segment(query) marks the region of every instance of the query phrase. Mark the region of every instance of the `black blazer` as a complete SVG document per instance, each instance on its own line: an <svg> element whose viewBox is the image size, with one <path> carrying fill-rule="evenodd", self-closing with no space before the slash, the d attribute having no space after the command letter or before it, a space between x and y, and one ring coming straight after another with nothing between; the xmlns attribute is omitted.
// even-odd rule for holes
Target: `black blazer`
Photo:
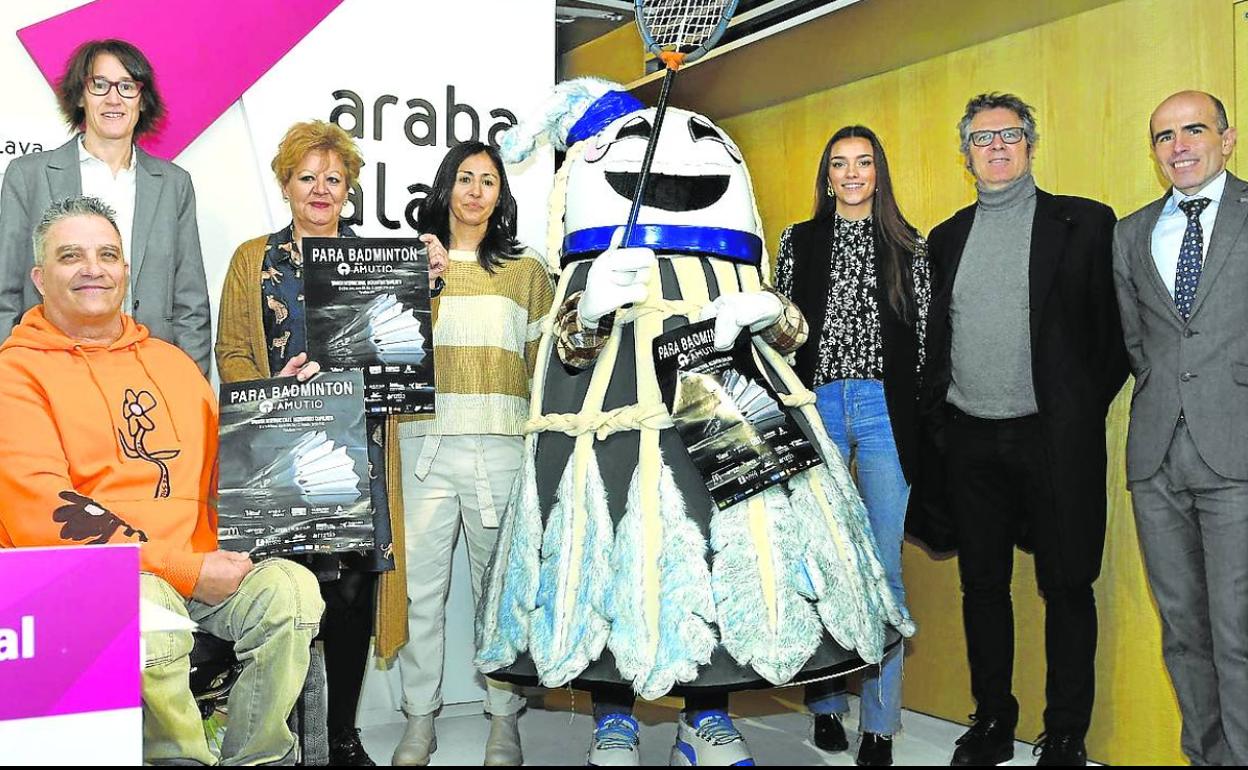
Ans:
<svg viewBox="0 0 1248 770"><path fill-rule="evenodd" d="M883 382L887 407L902 469L908 482L913 483L918 469L918 429L917 412L919 347L916 327L906 322L896 313L888 299L883 280L877 280L876 299L880 316L884 369ZM793 253L793 286L790 299L799 307L808 322L811 337L795 354L795 371L808 387L812 386L818 363L819 337L825 321L829 284L830 247L833 239L834 217L825 217L792 225L789 237ZM875 248L875 268L877 277L883 275L882 256L883 250L877 233Z"/></svg>
<svg viewBox="0 0 1248 770"><path fill-rule="evenodd" d="M1052 195L1038 189L1032 231L1029 270L1031 352L1034 390L1054 478L1056 509L1050 524L1058 528L1070 549L1071 563L1094 577L1099 570L1105 529L1106 411L1126 379L1127 363L1112 275L1112 236L1116 218L1110 207L1085 198ZM920 450L924 456L923 471L911 494L907 531L937 551L956 550L958 536L947 509L944 452L945 401L951 377L950 299L962 255L974 220L976 206L972 204L936 227L928 238L933 288L927 331L927 356L920 399Z"/></svg>

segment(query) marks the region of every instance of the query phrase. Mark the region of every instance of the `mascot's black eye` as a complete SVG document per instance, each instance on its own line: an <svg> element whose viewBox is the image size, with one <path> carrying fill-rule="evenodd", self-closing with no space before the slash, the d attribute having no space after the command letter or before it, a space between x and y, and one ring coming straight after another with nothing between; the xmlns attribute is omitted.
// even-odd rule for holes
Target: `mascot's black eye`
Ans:
<svg viewBox="0 0 1248 770"><path fill-rule="evenodd" d="M711 139L722 142L723 138L713 126L706 122L696 117L691 117L688 122L689 129L692 140L696 141L706 139Z"/></svg>
<svg viewBox="0 0 1248 770"><path fill-rule="evenodd" d="M637 117L622 127L618 132L616 136L617 140L633 137L650 138L652 131L651 123L643 117Z"/></svg>
<svg viewBox="0 0 1248 770"><path fill-rule="evenodd" d="M735 163L741 164L743 159L739 151L724 134L707 120L698 116L693 116L688 119L688 127L692 141L696 143L703 140L710 140L718 143Z"/></svg>

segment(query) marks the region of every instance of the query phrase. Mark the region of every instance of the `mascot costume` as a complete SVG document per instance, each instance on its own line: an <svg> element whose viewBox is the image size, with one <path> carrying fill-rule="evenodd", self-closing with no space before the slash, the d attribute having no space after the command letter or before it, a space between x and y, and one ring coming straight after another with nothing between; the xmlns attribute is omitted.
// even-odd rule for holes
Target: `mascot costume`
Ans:
<svg viewBox="0 0 1248 770"><path fill-rule="evenodd" d="M477 617L477 667L486 674L560 687L571 682L592 691L624 685L647 700L672 692L688 696L789 683L880 660L887 646L915 627L887 586L863 505L854 483L813 406L814 398L783 359L805 337L805 323L796 307L762 284L770 270L748 171L734 142L706 117L670 108L657 143L650 182L630 244L620 243L655 114L615 84L591 78L561 83L537 116L506 133L501 150L508 163L523 161L541 137L567 153L553 191L547 257L561 266L554 313L541 339L523 465L505 515ZM719 511L673 425L656 380L652 340L664 332L714 316L716 349L729 349L741 332L749 335L756 363L823 462L728 508ZM722 710L682 719L673 762L751 764L749 752ZM591 764L637 764L636 732L596 710L598 729L611 739L591 749Z"/></svg>

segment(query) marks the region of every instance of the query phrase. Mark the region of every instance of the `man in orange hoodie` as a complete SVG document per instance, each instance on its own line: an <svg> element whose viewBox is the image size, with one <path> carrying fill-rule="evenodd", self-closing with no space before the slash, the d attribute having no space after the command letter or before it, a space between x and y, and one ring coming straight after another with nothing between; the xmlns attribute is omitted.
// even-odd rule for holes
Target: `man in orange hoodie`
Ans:
<svg viewBox="0 0 1248 770"><path fill-rule="evenodd" d="M34 232L36 263L30 275L45 301L27 312L0 349L0 547L117 543L141 543L141 595L198 623L202 630L232 641L244 668L230 697L230 717L220 760L224 765L292 762L296 743L285 722L305 679L311 643L324 607L314 578L305 568L280 558L253 564L247 555L218 550L214 496L218 413L214 393L194 362L176 347L156 339L120 309L129 281L119 233L110 209L96 198L78 197L51 204ZM197 707L188 688L190 632L148 633L143 678L145 760L150 763L218 763L206 742Z"/></svg>

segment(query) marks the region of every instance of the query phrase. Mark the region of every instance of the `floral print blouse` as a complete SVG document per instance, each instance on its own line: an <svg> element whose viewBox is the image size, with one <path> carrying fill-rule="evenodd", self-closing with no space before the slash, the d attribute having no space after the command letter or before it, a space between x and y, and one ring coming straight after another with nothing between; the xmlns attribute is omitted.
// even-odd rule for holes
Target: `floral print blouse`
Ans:
<svg viewBox="0 0 1248 770"><path fill-rule="evenodd" d="M294 241L292 224L269 236L262 264L261 277L261 306L270 371L277 374L289 359L307 350L306 319L304 304L303 257ZM354 233L345 225L340 225L339 237L354 237Z"/></svg>
<svg viewBox="0 0 1248 770"><path fill-rule="evenodd" d="M812 388L840 379L884 379L883 341L878 303L873 218L852 221L835 214L832 245L829 252L827 306L822 329L811 331L811 345L817 339L819 354ZM911 266L918 319L917 326L920 373L925 359L926 321L931 292L929 264L926 253L926 242L920 239ZM794 256L789 227L781 235L776 274L776 290L787 297L792 294Z"/></svg>

